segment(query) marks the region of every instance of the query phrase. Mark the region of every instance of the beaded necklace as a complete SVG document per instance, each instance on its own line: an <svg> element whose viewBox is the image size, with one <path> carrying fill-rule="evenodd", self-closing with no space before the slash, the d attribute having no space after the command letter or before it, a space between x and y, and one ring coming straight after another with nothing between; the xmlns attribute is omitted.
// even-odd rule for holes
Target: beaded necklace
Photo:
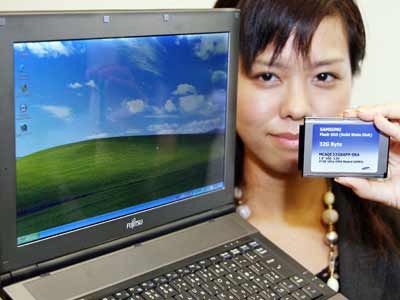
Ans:
<svg viewBox="0 0 400 300"><path fill-rule="evenodd" d="M325 236L324 241L327 245L329 249L328 260L328 264L329 278L327 281L327 285L335 291L339 291L339 283L338 279L339 277L335 269L335 262L338 256L338 234L335 229L335 225L339 218L339 214L333 207L335 200L335 196L332 191L329 184L329 189L324 195L323 200L325 205L325 209L322 214L321 219L327 229L327 232ZM239 215L243 218L247 220L251 214L251 210L249 206L243 200L243 192L241 188L235 186L234 192L237 203L238 204L236 210Z"/></svg>

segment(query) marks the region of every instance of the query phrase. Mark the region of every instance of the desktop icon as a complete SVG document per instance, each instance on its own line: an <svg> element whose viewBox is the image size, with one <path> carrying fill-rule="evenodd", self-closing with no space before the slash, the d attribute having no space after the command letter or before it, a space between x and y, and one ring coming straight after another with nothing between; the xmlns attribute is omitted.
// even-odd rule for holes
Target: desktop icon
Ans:
<svg viewBox="0 0 400 300"><path fill-rule="evenodd" d="M25 132L29 129L28 128L27 124L23 124L20 126L20 130L23 132Z"/></svg>
<svg viewBox="0 0 400 300"><path fill-rule="evenodd" d="M23 93L26 93L28 89L28 85L26 83L22 85L21 90Z"/></svg>
<svg viewBox="0 0 400 300"><path fill-rule="evenodd" d="M20 107L20 112L24 113L27 112L28 106L27 108L27 104L21 104Z"/></svg>

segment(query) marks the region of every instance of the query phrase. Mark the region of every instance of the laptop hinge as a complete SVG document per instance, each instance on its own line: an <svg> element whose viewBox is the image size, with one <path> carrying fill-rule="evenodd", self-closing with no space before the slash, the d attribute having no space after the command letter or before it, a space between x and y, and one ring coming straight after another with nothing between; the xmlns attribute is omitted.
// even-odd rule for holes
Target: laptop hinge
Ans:
<svg viewBox="0 0 400 300"><path fill-rule="evenodd" d="M0 280L1 286L4 286L14 282L22 280L33 276L37 274L38 274L39 270L37 264L19 269L11 272L5 273L0 275Z"/></svg>
<svg viewBox="0 0 400 300"><path fill-rule="evenodd" d="M60 268L105 254L130 246L141 243L145 241L183 228L207 221L211 221L218 217L235 211L235 207L234 204L229 204L224 206L180 220L140 233L134 236L130 236L114 241L60 257L31 266L11 272L10 276L7 274L1 275L1 282L5 285L13 283L29 277L42 275ZM3 276L5 277L3 282Z"/></svg>
<svg viewBox="0 0 400 300"><path fill-rule="evenodd" d="M7 273L1 274L0 277L0 286L6 285L7 283L11 281L11 273L9 272Z"/></svg>

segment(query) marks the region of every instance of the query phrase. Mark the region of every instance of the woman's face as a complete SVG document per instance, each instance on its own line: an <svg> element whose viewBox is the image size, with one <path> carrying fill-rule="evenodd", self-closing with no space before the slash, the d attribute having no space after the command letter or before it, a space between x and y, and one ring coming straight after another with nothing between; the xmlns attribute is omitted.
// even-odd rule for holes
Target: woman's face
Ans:
<svg viewBox="0 0 400 300"><path fill-rule="evenodd" d="M239 72L238 95L237 128L239 134L245 145L245 155L250 154L256 161L272 171L285 174L297 171L298 141L299 126L305 116L336 116L344 110L349 104L351 94L352 78L347 39L341 21L338 17L326 17L320 24L313 37L309 55L306 59L298 55L293 46L293 38L289 39L278 59L270 66L270 62L274 48L269 46L257 56L248 75L246 75L241 67Z"/></svg>

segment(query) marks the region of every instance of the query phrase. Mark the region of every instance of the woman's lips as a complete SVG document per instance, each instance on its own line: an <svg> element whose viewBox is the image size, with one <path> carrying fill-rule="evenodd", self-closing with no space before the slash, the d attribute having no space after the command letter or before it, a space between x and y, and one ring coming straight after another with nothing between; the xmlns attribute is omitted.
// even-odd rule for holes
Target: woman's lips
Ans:
<svg viewBox="0 0 400 300"><path fill-rule="evenodd" d="M275 141L281 146L285 148L293 150L297 150L298 149L299 141L299 136L298 134L288 133L282 133L278 134L271 134L271 136L273 139Z"/></svg>

